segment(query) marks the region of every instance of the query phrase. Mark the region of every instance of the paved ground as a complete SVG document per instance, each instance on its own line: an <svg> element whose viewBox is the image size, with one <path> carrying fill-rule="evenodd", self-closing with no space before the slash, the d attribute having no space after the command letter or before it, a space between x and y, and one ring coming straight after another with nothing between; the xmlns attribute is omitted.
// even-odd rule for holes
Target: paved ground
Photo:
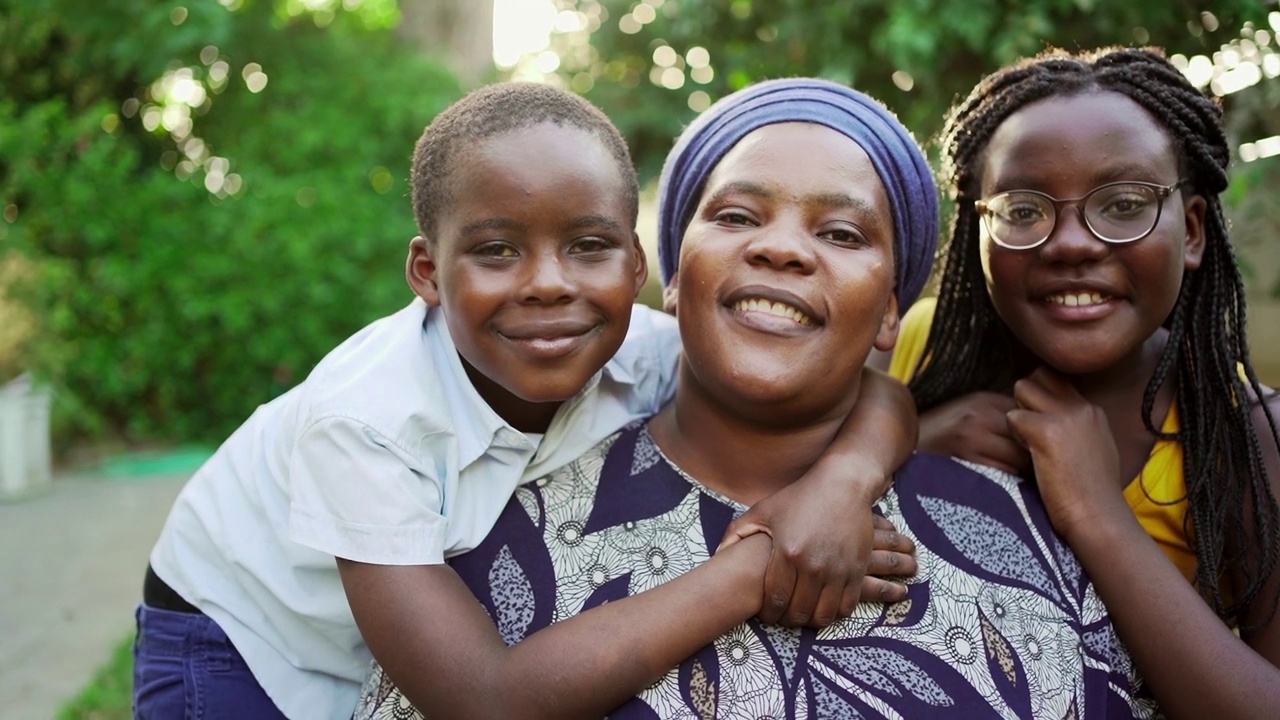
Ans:
<svg viewBox="0 0 1280 720"><path fill-rule="evenodd" d="M60 706L86 684L114 647L132 628L132 612L139 599L147 556L172 502L187 477L186 473L128 479L81 476L55 479L51 494L0 505L0 715L7 720L51 720Z"/></svg>

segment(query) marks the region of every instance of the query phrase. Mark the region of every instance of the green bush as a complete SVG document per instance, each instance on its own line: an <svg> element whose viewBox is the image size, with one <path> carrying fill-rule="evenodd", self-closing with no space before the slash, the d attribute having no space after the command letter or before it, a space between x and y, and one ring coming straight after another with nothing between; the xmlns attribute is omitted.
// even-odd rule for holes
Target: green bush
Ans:
<svg viewBox="0 0 1280 720"><path fill-rule="evenodd" d="M340 13L323 18L285 13L283 4L249 3L235 13L209 2L175 27L175 4L136 9L137 3L79 3L76 25L31 12L0 19L0 39L26 38L25 43L0 51L0 77L37 65L32 59L73 49L70 66L85 73L50 71L44 79L14 78L19 91L0 101L0 210L0 249L17 248L32 258L34 271L13 291L35 315L36 337L24 356L57 389L56 419L59 438L112 435L129 439L206 440L222 438L260 404L302 378L322 355L360 326L405 304L410 296L402 278L403 257L414 228L405 182L413 143L427 121L461 93L453 77L364 17ZM222 167L188 162L177 135L144 125L148 103L158 103L154 73L181 68L209 89L207 100L192 109L192 130L210 154L226 159ZM249 63L257 63L270 80L257 94L246 87ZM124 21L152 31L125 44L109 42L106 33L129 34ZM205 183L209 171L241 180L232 186ZM213 59L230 67L219 92Z"/></svg>

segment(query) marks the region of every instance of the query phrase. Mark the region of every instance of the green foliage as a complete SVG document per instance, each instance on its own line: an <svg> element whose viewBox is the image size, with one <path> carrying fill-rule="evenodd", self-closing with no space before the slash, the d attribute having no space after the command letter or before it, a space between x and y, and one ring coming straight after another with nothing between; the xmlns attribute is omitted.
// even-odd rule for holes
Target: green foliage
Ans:
<svg viewBox="0 0 1280 720"><path fill-rule="evenodd" d="M1074 49L1111 45L1156 44L1183 53L1211 52L1236 34L1244 21L1252 20L1266 27L1267 4L1250 0L1223 0L1214 4L1214 16L1202 15L1203 4L1185 0L1137 0L1111 4L1094 0L1039 0L1017 3L1006 0L905 0L888 4L879 0L769 0L557 0L561 9L581 11L595 31L571 33L556 38L563 58L560 73L608 112L628 137L643 177L653 178L678 131L696 114L694 93L704 92L713 100L759 79L810 74L849 84L883 101L923 140L939 131L947 108L982 76L1004 64L1052 46ZM674 49L683 84L671 90L654 82L655 51L664 46ZM693 46L707 49L714 77L702 84L695 78L686 55Z"/></svg>
<svg viewBox="0 0 1280 720"><path fill-rule="evenodd" d="M126 720L132 717L132 680L133 664L132 647L134 638L132 633L116 645L108 662L97 670L93 679L70 701L57 711L57 720Z"/></svg>
<svg viewBox="0 0 1280 720"><path fill-rule="evenodd" d="M56 11L1 0L0 70L8 94L0 101L0 206L10 218L0 224L0 251L14 247L30 257L34 271L14 291L35 314L37 338L28 352L35 371L56 385L59 435L123 434L129 439L222 439L258 405L302 378L322 355L360 326L403 305L409 297L402 278L403 253L414 228L405 182L412 146L425 123L461 93L451 75L398 43L385 26L395 3L366 1L355 13L307 14L298 3L211 3L59 2ZM203 87L203 95L182 106L167 89L175 78ZM266 87L249 90L254 71L266 73Z"/></svg>

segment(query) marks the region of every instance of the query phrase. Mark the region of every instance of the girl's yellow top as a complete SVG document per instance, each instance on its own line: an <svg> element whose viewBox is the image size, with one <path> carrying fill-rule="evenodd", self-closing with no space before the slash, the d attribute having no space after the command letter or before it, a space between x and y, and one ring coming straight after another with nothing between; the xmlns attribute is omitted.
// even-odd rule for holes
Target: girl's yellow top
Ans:
<svg viewBox="0 0 1280 720"><path fill-rule="evenodd" d="M1181 445L1175 441L1157 440L1142 471L1124 488L1124 496L1142 526L1189 581L1193 578L1197 563L1196 555L1190 547L1185 522L1188 507ZM914 372L921 358L936 308L936 298L924 298L914 304L904 317L895 351L892 357L889 373L905 383ZM1176 402L1171 405L1161 431L1175 434L1179 428Z"/></svg>

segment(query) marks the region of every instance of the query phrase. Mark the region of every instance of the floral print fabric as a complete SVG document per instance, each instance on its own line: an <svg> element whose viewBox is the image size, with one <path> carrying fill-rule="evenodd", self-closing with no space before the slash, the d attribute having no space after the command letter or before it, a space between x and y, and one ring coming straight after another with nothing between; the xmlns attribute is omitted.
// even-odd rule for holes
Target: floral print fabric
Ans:
<svg viewBox="0 0 1280 720"><path fill-rule="evenodd" d="M1155 714L1097 596L1076 560L1052 532L1042 504L1031 485L994 470L918 453L898 474L894 486L877 508L916 542L920 571L910 582L908 600L890 605L861 603L851 617L820 631L786 629L749 620L714 642L610 714L609 718L896 718L947 717L1056 718L1146 717ZM542 628L595 606L652 588L708 560L728 524L745 508L690 479L662 455L642 425L632 425L559 472L521 488L481 547L450 562L488 611L509 645ZM365 686L356 718L421 718L376 665Z"/></svg>

